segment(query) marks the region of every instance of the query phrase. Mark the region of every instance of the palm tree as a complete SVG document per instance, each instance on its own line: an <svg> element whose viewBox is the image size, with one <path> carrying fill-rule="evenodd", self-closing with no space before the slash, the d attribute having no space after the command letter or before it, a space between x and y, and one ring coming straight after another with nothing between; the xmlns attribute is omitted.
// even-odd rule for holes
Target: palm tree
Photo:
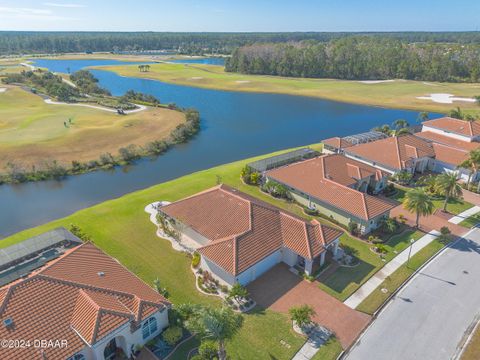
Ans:
<svg viewBox="0 0 480 360"><path fill-rule="evenodd" d="M429 116L428 112L423 111L425 112L420 112L417 118L419 122L423 122L429 120Z"/></svg>
<svg viewBox="0 0 480 360"><path fill-rule="evenodd" d="M371 130L376 131L383 133L387 135L390 135L391 133L391 129L389 125L385 124L384 125L377 127L376 127Z"/></svg>
<svg viewBox="0 0 480 360"><path fill-rule="evenodd" d="M409 123L404 119L396 119L393 124L397 130L399 130L403 128L407 128L409 125Z"/></svg>
<svg viewBox="0 0 480 360"><path fill-rule="evenodd" d="M460 107L456 107L456 108L449 111L448 116L454 118L459 119L463 119L464 117L464 115Z"/></svg>
<svg viewBox="0 0 480 360"><path fill-rule="evenodd" d="M295 322L298 327L302 328L307 325L309 325L312 321L312 316L316 315L316 313L314 309L309 305L300 305L302 306L293 307L289 309L289 312L292 322Z"/></svg>
<svg viewBox="0 0 480 360"><path fill-rule="evenodd" d="M405 197L403 201L403 207L410 212L416 214L416 227L418 228L419 224L419 220L420 216L424 216L431 215L434 210L434 206L432 201L426 193L423 188L415 188L406 192Z"/></svg>
<svg viewBox="0 0 480 360"><path fill-rule="evenodd" d="M243 319L242 315L235 313L232 309L225 307L210 307L206 306L185 304L179 306L178 311L184 320L184 324L190 331L195 333L202 338L213 340L218 342L218 356L219 360L225 360L227 357L225 345L226 341L231 339L239 330L243 323Z"/></svg>
<svg viewBox="0 0 480 360"><path fill-rule="evenodd" d="M402 128L401 128L395 131L395 136L400 136L404 135L411 134L410 130L408 129L410 128L404 127Z"/></svg>
<svg viewBox="0 0 480 360"><path fill-rule="evenodd" d="M480 149L476 149L469 152L469 157L457 167L460 168L470 169L469 178L468 176L467 185L467 189L468 189L471 179L472 175L474 175L480 168ZM479 183L479 191L480 189L480 181Z"/></svg>
<svg viewBox="0 0 480 360"><path fill-rule="evenodd" d="M443 211L446 211L447 206L450 199L455 199L459 198L462 194L462 189L457 180L457 172L451 173L443 173L437 177L437 187L440 193L445 196L445 200L443 208Z"/></svg>

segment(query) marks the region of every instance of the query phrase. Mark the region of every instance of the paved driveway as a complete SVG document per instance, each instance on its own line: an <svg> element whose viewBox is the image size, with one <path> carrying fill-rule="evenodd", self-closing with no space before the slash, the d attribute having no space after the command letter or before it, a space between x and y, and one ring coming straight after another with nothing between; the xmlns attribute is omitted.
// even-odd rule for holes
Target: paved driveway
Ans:
<svg viewBox="0 0 480 360"><path fill-rule="evenodd" d="M480 230L476 229L443 253L422 271L401 291L394 298L360 339L346 359L351 360L397 360L415 360L420 359L435 360L450 359L456 354L457 346L465 339L465 333L480 310Z"/></svg>
<svg viewBox="0 0 480 360"><path fill-rule="evenodd" d="M351 309L338 300L324 292L319 288L317 283L310 283L303 280L289 271L288 266L284 264L279 264L253 282L248 286L248 290L255 301L262 307L285 313L293 306L308 304L312 306L316 311L316 315L314 321L334 332L344 348L350 346L370 320L370 316L365 314Z"/></svg>

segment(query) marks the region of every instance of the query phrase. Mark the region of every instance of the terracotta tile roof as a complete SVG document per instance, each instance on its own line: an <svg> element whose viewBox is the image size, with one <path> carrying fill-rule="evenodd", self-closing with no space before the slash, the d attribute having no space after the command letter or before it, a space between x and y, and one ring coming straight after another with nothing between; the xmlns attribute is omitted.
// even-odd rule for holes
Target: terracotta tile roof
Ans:
<svg viewBox="0 0 480 360"><path fill-rule="evenodd" d="M0 338L33 339L64 339L68 341L68 348L47 348L42 356L37 348L12 349L0 348L0 359L64 359L76 353L86 346L85 342L93 344L118 327L133 321L138 322L155 311L169 305L166 300L116 261L91 244L82 244L29 277L8 285L0 290L0 319L12 318L13 322L11 329L0 325ZM99 275L100 268L105 274Z"/></svg>
<svg viewBox="0 0 480 360"><path fill-rule="evenodd" d="M353 145L353 144L343 138L339 137L333 137L323 140L322 139L322 143L330 146L337 149L341 149L349 147Z"/></svg>
<svg viewBox="0 0 480 360"><path fill-rule="evenodd" d="M365 194L347 186L355 182L349 175L348 164L354 165L361 169L362 175L375 175L378 179L382 173L378 170L370 166L345 157L341 155L330 155L328 156L323 156L293 164L267 172L267 176L286 185L296 189L334 207L363 220L367 221L392 209L393 205L380 198Z"/></svg>
<svg viewBox="0 0 480 360"><path fill-rule="evenodd" d="M435 157L436 159L445 163L457 166L461 164L463 161L467 160L469 156L469 152L459 149L454 148L441 144L433 143L433 147L435 152Z"/></svg>
<svg viewBox="0 0 480 360"><path fill-rule="evenodd" d="M424 131L414 134L417 136L433 142L449 146L458 149L468 151L474 150L480 147L480 143L475 141L470 142L461 140L455 139L451 137L439 134L429 131Z"/></svg>
<svg viewBox="0 0 480 360"><path fill-rule="evenodd" d="M188 226L196 225L195 230L210 240L210 243L197 250L203 255L211 260L231 274L238 275L262 259L285 246L305 258L311 259L319 255L324 250L324 246L338 238L344 232L315 222L309 222L274 206L225 185L220 185L204 192L161 208L167 215L180 220L184 224ZM242 233L238 233L239 228L236 221L223 221L227 212L232 211L231 215L249 219L248 226ZM210 237L219 233L225 234L224 238ZM232 209L232 204L237 204L237 209ZM209 227L215 228L213 232Z"/></svg>
<svg viewBox="0 0 480 360"><path fill-rule="evenodd" d="M395 170L400 170L404 169L410 165L411 158L429 157L433 158L435 154L431 143L423 139L413 135L404 135L397 137L391 137L368 143L361 144L348 148L347 153Z"/></svg>
<svg viewBox="0 0 480 360"><path fill-rule="evenodd" d="M480 124L476 121L469 121L447 117L443 117L436 119L430 120L423 122L424 126L435 128L465 136L470 137L474 137L480 135Z"/></svg>

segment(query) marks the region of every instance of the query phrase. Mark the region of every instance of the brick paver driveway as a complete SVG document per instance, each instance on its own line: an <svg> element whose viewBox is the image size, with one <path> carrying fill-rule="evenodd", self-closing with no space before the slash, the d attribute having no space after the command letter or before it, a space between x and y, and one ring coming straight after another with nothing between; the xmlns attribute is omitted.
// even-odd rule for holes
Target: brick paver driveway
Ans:
<svg viewBox="0 0 480 360"><path fill-rule="evenodd" d="M370 321L370 316L360 312L351 309L338 300L324 292L318 287L318 283L310 283L305 281L289 271L288 266L284 264L279 264L250 284L248 289L252 297L261 307L284 313L288 313L290 307L306 304L310 305L315 309L316 313L314 321L334 332L341 343L344 349L350 346L360 333Z"/></svg>

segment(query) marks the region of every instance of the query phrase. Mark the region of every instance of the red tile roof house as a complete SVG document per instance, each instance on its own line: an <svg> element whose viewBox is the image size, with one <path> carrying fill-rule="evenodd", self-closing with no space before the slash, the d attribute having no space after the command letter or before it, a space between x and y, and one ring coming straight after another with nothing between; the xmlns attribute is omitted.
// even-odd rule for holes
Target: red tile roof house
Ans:
<svg viewBox="0 0 480 360"><path fill-rule="evenodd" d="M321 156L272 170L266 173L267 181L275 181L286 186L296 201L309 208L318 210L322 213L345 225L353 221L359 225L361 234L366 234L379 227L383 220L389 216L389 212L394 206L390 203L380 198L366 193L369 188L373 193L377 193L385 187L387 179L386 173L374 167L338 154Z"/></svg>
<svg viewBox="0 0 480 360"><path fill-rule="evenodd" d="M396 136L368 143L356 145L345 150L345 156L375 167L393 175L394 174L401 171L416 172L422 173L427 170L433 170L435 153L434 149L431 143L423 139L413 135L404 135L400 136Z"/></svg>
<svg viewBox="0 0 480 360"><path fill-rule="evenodd" d="M439 173L457 171L461 180L468 181L469 177L471 181L477 181L479 177L479 173L474 174L468 169L459 169L458 167L464 160L468 159L468 152L480 148L479 136L480 138L480 124L477 122L472 122L446 117L423 122L422 132L416 133L417 136L432 142L435 150L436 158L434 171Z"/></svg>
<svg viewBox="0 0 480 360"><path fill-rule="evenodd" d="M316 221L309 222L294 215L225 185L221 185L178 201L158 208L159 213L176 229L189 238L189 242L198 243L197 251L201 254L201 268L208 271L224 284L231 285L238 283L246 285L280 262L303 268L306 274L310 274L324 262L326 252L331 251L335 256L339 243L339 239L343 232L337 229L323 225Z"/></svg>
<svg viewBox="0 0 480 360"><path fill-rule="evenodd" d="M0 288L0 338L24 340L23 346L11 348L0 346L0 359L5 360L55 360L59 359L82 360L112 359L119 347L129 357L137 345L143 345L162 331L168 324L168 301L130 272L117 261L104 253L92 244L86 243L77 246L28 276ZM42 344L41 340L53 342Z"/></svg>

